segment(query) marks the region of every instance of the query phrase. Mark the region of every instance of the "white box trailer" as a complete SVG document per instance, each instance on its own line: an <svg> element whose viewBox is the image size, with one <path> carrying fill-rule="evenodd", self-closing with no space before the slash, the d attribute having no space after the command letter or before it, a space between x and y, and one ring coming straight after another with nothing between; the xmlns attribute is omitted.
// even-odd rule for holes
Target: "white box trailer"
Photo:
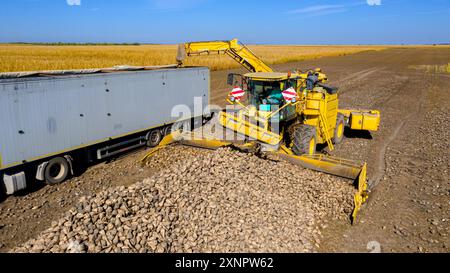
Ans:
<svg viewBox="0 0 450 273"><path fill-rule="evenodd" d="M182 118L188 122L201 119L206 113L210 97L210 84L209 69L204 67L192 68L174 68L150 70L146 69L128 71L90 71L81 73L55 73L47 76L45 72L14 76L5 74L0 75L0 181L4 182L7 193L11 194L25 187L25 173L29 172L38 179L53 183L59 183L66 178L67 174L80 159L91 161L104 158L145 144L156 145L173 124L180 121L180 117L171 112L178 105L183 105L183 109L190 109L190 115Z"/></svg>

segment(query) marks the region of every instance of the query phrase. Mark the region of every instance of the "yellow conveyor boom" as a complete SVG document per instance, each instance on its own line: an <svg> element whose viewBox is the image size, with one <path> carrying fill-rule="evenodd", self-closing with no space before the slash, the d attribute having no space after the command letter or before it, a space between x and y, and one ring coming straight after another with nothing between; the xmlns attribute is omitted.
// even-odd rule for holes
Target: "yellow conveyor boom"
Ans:
<svg viewBox="0 0 450 273"><path fill-rule="evenodd" d="M181 66L186 58L186 57L195 56L217 54L227 54L251 72L273 72L273 69L258 57L247 47L241 43L236 39L229 41L218 41L196 42L187 43L179 45L177 59L178 65Z"/></svg>

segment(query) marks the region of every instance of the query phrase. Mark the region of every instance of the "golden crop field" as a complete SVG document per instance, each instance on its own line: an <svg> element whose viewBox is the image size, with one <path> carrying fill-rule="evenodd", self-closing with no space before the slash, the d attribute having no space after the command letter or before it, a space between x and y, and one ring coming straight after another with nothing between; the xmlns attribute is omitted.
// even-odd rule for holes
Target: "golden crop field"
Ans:
<svg viewBox="0 0 450 273"><path fill-rule="evenodd" d="M86 46L82 45L66 46L36 45L25 45L3 44L0 48L0 72L71 69L94 68L104 68L119 65L129 65L144 66L174 64L177 51L177 45L92 45ZM329 56L338 56L372 50L381 50L387 48L382 46L323 46L267 45L253 45L248 47L269 64L273 64L312 59ZM227 69L239 67L237 63L227 56L215 56L191 57L185 65L192 65L207 66L214 70Z"/></svg>

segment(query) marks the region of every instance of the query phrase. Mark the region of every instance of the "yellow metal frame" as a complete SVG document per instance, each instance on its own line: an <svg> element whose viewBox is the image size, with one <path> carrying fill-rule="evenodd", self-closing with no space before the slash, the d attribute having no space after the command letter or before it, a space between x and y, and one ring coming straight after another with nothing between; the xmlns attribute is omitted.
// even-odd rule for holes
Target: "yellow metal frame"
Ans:
<svg viewBox="0 0 450 273"><path fill-rule="evenodd" d="M310 91L306 94L304 108L299 110L305 115L304 125L305 124L313 126L317 129L317 135L318 143L322 144L327 143L330 151L334 150L334 146L332 142L334 135L336 124L338 109L338 101L337 94L329 94L323 90L321 91L314 90Z"/></svg>
<svg viewBox="0 0 450 273"><path fill-rule="evenodd" d="M219 123L224 127L230 129L243 135L247 136L251 138L274 146L279 144L282 140L282 136L278 134L273 133L268 130L241 118L241 117L226 113L227 112L220 112L219 117Z"/></svg>
<svg viewBox="0 0 450 273"><path fill-rule="evenodd" d="M181 66L186 56L195 56L215 54L227 54L238 62L250 71L253 72L273 72L272 68L259 58L248 48L244 45L239 43L237 39L229 41L216 41L196 42L192 42L181 45L180 44L177 61Z"/></svg>
<svg viewBox="0 0 450 273"><path fill-rule="evenodd" d="M228 55L252 73L264 72L273 74L274 70L246 46L235 39L232 40L220 41L209 41L191 42L179 45L177 60L179 66L182 66L186 58L186 57L219 54L226 54ZM303 86L310 71L301 72L303 71L297 71L291 75L292 78L299 77ZM316 68L318 69L312 70L318 77L319 82L325 83L327 80L327 76L322 72L320 68ZM245 77L259 77L262 79L267 77L263 75L246 74ZM287 78L290 73L286 73Z"/></svg>
<svg viewBox="0 0 450 273"><path fill-rule="evenodd" d="M344 115L350 122L349 127L354 130L361 130L378 131L380 123L381 117L380 111L376 110L351 109L339 109L338 112ZM355 122L354 117L359 117L358 122Z"/></svg>
<svg viewBox="0 0 450 273"><path fill-rule="evenodd" d="M256 108L244 105L239 101L234 102L228 99L226 100L231 104L237 104L244 108L239 111L237 116L226 112L220 112L219 117L219 124L226 128L227 128L258 141L269 144L273 146L278 145L282 141L283 137L282 135L271 132L268 127L270 119L284 109L290 106L296 106L301 102L290 103L292 102L287 103L275 111L266 113L257 110ZM257 124L251 123L249 119L254 119Z"/></svg>

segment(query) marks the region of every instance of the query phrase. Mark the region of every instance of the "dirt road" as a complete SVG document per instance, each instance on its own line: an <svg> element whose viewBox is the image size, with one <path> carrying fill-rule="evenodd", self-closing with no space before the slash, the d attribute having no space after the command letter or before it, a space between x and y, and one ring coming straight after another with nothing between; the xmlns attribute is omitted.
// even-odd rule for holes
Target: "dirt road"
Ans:
<svg viewBox="0 0 450 273"><path fill-rule="evenodd" d="M423 65L447 65L450 61L450 48L400 48L376 52L368 52L351 55L275 66L279 70L321 67L327 74L332 85L340 86L341 107L379 109L382 113L382 125L380 131L372 134L352 135L347 134L347 139L331 154L367 162L369 166L369 174L373 188L370 200L363 210L356 225L351 226L345 221L336 221L322 229L323 239L319 251L326 252L366 252L370 251L397 252L450 252L449 226L450 204L449 148L450 96L448 92L450 85L450 74L426 72ZM146 152L139 151L108 163L103 163L93 167L80 176L55 187L37 187L27 195L10 197L0 205L0 251L5 251L34 237L46 228L83 195L117 185L129 185L142 180L171 162L160 162L152 169L146 169L134 163ZM229 71L212 72L212 103L222 105L229 88L226 84L226 76ZM173 161L184 160L183 155L174 155Z"/></svg>

